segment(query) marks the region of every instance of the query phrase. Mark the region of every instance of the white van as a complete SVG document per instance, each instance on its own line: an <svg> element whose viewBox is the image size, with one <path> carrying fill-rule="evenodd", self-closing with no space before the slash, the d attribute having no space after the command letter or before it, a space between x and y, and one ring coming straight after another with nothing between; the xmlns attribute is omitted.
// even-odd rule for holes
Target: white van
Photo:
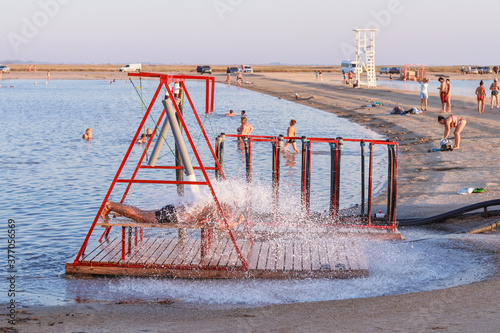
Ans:
<svg viewBox="0 0 500 333"><path fill-rule="evenodd" d="M356 61L344 60L341 63L341 73L349 73L351 70L353 73L354 74L356 70ZM359 66L358 71L362 72L362 68L360 67Z"/></svg>
<svg viewBox="0 0 500 333"><path fill-rule="evenodd" d="M124 67L121 67L119 70L122 72L130 72L135 71L140 72L141 70L141 64L139 63L137 64L129 64Z"/></svg>

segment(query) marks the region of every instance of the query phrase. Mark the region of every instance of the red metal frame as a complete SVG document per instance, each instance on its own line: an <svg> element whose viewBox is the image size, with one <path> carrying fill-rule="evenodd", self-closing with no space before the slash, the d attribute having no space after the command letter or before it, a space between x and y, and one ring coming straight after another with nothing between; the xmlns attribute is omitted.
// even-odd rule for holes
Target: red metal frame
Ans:
<svg viewBox="0 0 500 333"><path fill-rule="evenodd" d="M213 77L180 75L170 75L155 73L142 73L129 73L129 76L148 77L152 77L159 78L160 82L137 130L112 182L84 241L74 261L74 265L87 265L80 261L83 255L95 226L99 219L105 204L108 200L114 188L117 183L127 183L128 185L122 197L121 202L125 202L124 201L132 184L137 183L160 184L178 184L205 185L209 186L212 196L236 250L239 259L242 265L242 269L248 269L248 261L243 255L230 228L219 201L208 176L206 170L219 170L224 180L225 176L198 115L196 109L185 84L185 80L205 80L206 84L206 94L205 113L213 112L214 106L214 90L215 80ZM199 166L194 168L202 171L204 181L195 181L143 180L135 178L140 168L157 169L177 169L182 167L162 166L157 166L153 167L141 165L154 136L153 134L148 141L145 149L142 154L130 179L121 179L119 178L124 167L146 121L163 86L165 87L170 98L174 101L174 93L169 85L173 82L180 83L181 87L184 91L202 133L213 157L215 162L214 168L204 166L199 155L183 117L177 104L173 103L177 116L196 158ZM201 234L204 245L201 250L202 254L207 252L213 241L213 235L211 230L202 230ZM122 227L122 258L124 258L126 249L125 240L126 236L125 227ZM213 269L211 266L184 266L178 269ZM128 243L128 253L131 253L132 239L131 230L130 229ZM99 241L105 236L109 234L111 228L107 228L103 233ZM159 118L157 123L160 123L165 114L165 110L163 110ZM117 266L112 264L98 264L101 266ZM125 267L136 267L133 265L118 265ZM137 245L137 228L136 230L135 242ZM178 266L168 266L168 268L175 268ZM142 240L142 227L140 232ZM210 95L210 83L212 86Z"/></svg>
<svg viewBox="0 0 500 333"><path fill-rule="evenodd" d="M395 159L396 163L395 168L395 179L397 179L399 150L399 144L396 142L392 142L380 140L350 139L342 138L343 142L359 142L363 141L370 146L370 160L368 188L368 219L367 224L360 225L356 224L346 225L345 226L356 228L362 228L385 229L395 231L397 227L396 213L397 211L397 201L394 202L394 219L387 225L374 225L371 218L372 200L373 165L373 149L375 145L391 145L395 146L396 155ZM226 138L231 137L238 138L243 137L247 137L250 142L272 142L277 141L277 137L273 136L247 135L225 134ZM338 139L328 138L305 137L305 140L311 143L334 143L338 145L339 143ZM300 137L283 137L284 141L291 139L297 140L298 139L303 139ZM311 145L306 153L311 156L312 149L312 145ZM397 185L394 190L395 192L395 197L397 197ZM275 224L273 223L261 223L258 224ZM310 173L312 168L308 168ZM250 151L250 159L251 157L251 149ZM340 199L335 197L335 200ZM309 215L309 210L306 215Z"/></svg>

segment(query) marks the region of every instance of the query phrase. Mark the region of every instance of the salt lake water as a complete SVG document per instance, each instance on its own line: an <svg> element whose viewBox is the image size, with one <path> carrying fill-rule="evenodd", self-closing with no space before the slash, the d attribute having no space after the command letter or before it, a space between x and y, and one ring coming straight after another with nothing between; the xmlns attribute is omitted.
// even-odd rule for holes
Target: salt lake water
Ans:
<svg viewBox="0 0 500 333"><path fill-rule="evenodd" d="M35 83L29 80L4 80L0 89L0 117L2 126L0 152L0 201L2 205L2 221L0 232L3 264L6 268L7 220L14 219L16 228L16 301L22 305L48 304L62 304L84 300L130 300L183 299L186 304L207 304L241 306L364 297L442 288L482 279L490 273L491 265L488 258L480 254L462 250L446 239L413 243L365 243L371 274L369 278L337 281L330 280L270 281L253 280L237 281L213 281L129 278L99 278L88 280L64 277L64 264L77 253L142 117L143 108L135 90L129 82L121 81L111 84L107 81L93 80L64 80ZM249 123L254 126L256 135L272 135L285 134L290 118L297 119L297 134L309 136L384 139L368 129L325 112L257 93L218 85L216 89L216 111L214 117L202 118L210 138L221 132L234 133L239 124L239 117L230 118L222 115L232 108L237 114L246 109ZM320 211L328 205L329 147L316 146L313 158L312 202L314 210ZM345 147L342 168L347 171L341 184L343 194L341 205L346 208L359 202L359 144ZM282 182L287 195L288 209L298 209L297 190L299 182L300 155L288 154L283 157ZM254 147L254 179L265 201L270 175L270 144L259 144ZM243 174L243 156L234 140L227 139L224 171L234 179L235 193ZM174 192L153 192L155 201L133 190L129 197L132 203L145 208L159 208ZM375 191L385 186L385 149L376 150ZM196 105L204 106L204 86L194 83L187 83ZM158 83L144 80L141 91L146 101L151 98ZM94 138L91 142L82 141L81 136L87 127L92 127ZM143 147L136 145L130 159L139 158ZM5 278L0 284L3 295L9 289ZM133 164L124 169L125 174L133 169ZM200 133L192 133L196 142ZM164 159L170 153L165 149ZM194 121L187 116L186 121Z"/></svg>

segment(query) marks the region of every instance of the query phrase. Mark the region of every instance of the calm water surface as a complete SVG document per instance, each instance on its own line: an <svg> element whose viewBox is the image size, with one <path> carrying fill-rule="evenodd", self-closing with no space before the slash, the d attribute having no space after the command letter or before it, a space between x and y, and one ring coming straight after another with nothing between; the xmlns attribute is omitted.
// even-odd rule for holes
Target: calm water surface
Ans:
<svg viewBox="0 0 500 333"><path fill-rule="evenodd" d="M107 81L52 81L48 84L26 80L4 80L0 89L0 117L2 126L0 152L0 201L2 205L2 223L0 238L5 252L8 218L16 221L17 289L16 299L21 305L40 304L61 304L83 299L103 300L181 298L187 302L209 304L253 305L373 296L391 293L433 289L474 280L487 275L483 268L484 260L445 244L409 245L367 244L371 258L372 274L370 278L351 281L314 280L309 281L204 281L126 278L81 280L64 277L64 263L77 253L141 119L143 110L136 92L130 83L121 81L111 84ZM384 139L362 126L350 123L331 114L246 90L229 89L222 85L216 87L216 115L202 119L210 139L220 132L234 133L239 124L239 117L229 118L222 115L232 108L238 115L243 108L257 135L272 135L285 134L290 118L297 119L297 134L309 136ZM329 146L314 146L312 198L314 211L326 209L328 202ZM341 167L347 171L341 183L343 195L341 203L344 208L359 202L359 144L346 145ZM257 200L262 202L260 209L265 210L265 203L269 196L270 164L270 143L254 145L254 175ZM294 210L299 208L298 194L300 155L285 154L282 162L284 209ZM244 157L235 140L227 139L224 171L234 180L225 190L227 195L241 192ZM160 188L147 191L139 187L128 196L129 202L145 208L157 208L172 200L176 190ZM381 190L385 184L385 149L375 150L375 190ZM204 86L192 82L187 86L197 105L204 106ZM427 256L427 251L434 251L424 275L415 276L415 261ZM147 102L152 98L157 82L145 81L141 92ZM90 143L80 138L87 127L92 127L94 138ZM132 151L131 160L136 162L144 148L137 146ZM165 146L161 158L171 165L173 158ZM129 176L136 163L128 163L123 174ZM193 131L193 137L197 143L201 133ZM111 197L118 201L122 192L118 191ZM3 279L0 288L7 290L7 283ZM208 153L203 153L202 158L208 164ZM451 260L443 262L439 255L444 255ZM158 103L154 109L157 114L161 109ZM186 121L193 123L193 117L186 116ZM382 259L375 253L387 253ZM154 177L146 173L143 178ZM155 125L148 120L148 127Z"/></svg>

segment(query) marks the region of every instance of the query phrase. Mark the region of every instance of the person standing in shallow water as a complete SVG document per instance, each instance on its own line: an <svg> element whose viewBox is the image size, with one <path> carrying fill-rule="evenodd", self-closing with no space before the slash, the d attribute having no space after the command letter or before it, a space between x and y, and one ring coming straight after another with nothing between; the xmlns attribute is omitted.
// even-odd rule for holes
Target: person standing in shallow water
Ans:
<svg viewBox="0 0 500 333"><path fill-rule="evenodd" d="M290 125L287 130L287 137L296 137L296 130L294 126L296 124L296 120L292 119L290 122ZM286 143L283 148L283 151L285 151L287 147L291 144L295 152L299 152L296 145L296 140L294 139L288 139Z"/></svg>
<svg viewBox="0 0 500 333"><path fill-rule="evenodd" d="M449 135L452 128L455 128L454 135L454 141L455 141L453 149L460 149L461 133L464 128L466 124L466 120L464 117L456 115L451 115L445 118L442 116L438 116L438 122L445 126L443 139L447 139Z"/></svg>
<svg viewBox="0 0 500 333"><path fill-rule="evenodd" d="M86 132L82 135L82 138L88 141L91 141L92 139L92 132L91 128L87 128Z"/></svg>
<svg viewBox="0 0 500 333"><path fill-rule="evenodd" d="M475 93L477 95L478 109L478 114L484 113L485 103L485 102L487 99L486 90L484 87L484 83L481 79L478 89L477 87Z"/></svg>

